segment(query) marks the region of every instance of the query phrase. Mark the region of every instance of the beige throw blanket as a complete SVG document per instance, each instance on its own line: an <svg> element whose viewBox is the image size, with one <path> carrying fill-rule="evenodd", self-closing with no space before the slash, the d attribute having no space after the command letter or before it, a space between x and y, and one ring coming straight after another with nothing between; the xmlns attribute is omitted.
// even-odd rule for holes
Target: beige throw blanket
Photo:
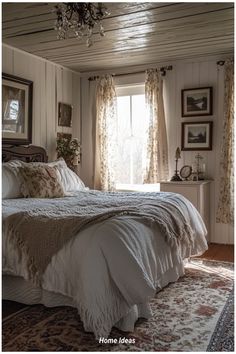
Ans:
<svg viewBox="0 0 236 354"><path fill-rule="evenodd" d="M73 237L83 228L89 225L120 215L139 216L141 221L145 222L157 224L161 230L167 242L172 246L177 246L181 243L190 248L193 240L193 231L190 225L188 209L188 201L183 197L179 195L170 193L107 193L96 191L87 191L85 192L78 192L75 196L53 199L25 199L3 200L3 230L10 239L12 243L21 257L26 257L28 274L28 279L33 281L35 284L40 285L42 280L42 276L53 256Z"/></svg>

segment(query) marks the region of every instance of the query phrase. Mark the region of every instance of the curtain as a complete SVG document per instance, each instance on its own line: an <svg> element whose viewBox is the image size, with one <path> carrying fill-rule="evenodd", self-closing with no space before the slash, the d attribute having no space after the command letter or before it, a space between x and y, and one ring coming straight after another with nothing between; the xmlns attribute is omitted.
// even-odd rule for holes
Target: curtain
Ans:
<svg viewBox="0 0 236 354"><path fill-rule="evenodd" d="M97 85L96 94L96 126L95 149L94 183L94 188L104 190L113 190L115 185L115 161L117 142L117 116L116 112L117 108L117 100L112 76L106 75L101 77Z"/></svg>
<svg viewBox="0 0 236 354"><path fill-rule="evenodd" d="M219 199L216 217L216 222L226 224L233 224L234 216L234 64L233 60L226 60L224 67L225 72L224 77L224 106L223 129L223 137L221 147L220 172L220 190Z"/></svg>
<svg viewBox="0 0 236 354"><path fill-rule="evenodd" d="M163 97L163 82L158 71L153 69L151 69L146 71L145 89L145 96L148 118L149 116L149 126L147 136L147 163L145 171L144 182L147 183L157 183L164 180L167 180L169 176L168 159L168 150L165 117Z"/></svg>

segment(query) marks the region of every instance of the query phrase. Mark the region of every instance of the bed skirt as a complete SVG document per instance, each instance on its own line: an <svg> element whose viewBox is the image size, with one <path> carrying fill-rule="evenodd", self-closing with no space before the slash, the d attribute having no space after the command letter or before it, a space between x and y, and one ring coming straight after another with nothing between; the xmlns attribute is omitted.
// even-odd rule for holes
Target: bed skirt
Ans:
<svg viewBox="0 0 236 354"><path fill-rule="evenodd" d="M30 282L25 280L19 276L4 275L2 279L2 296L3 300L7 300L14 301L28 305L42 304L47 307L66 306L77 307L73 299L67 296L57 293L45 290L37 287ZM129 313L115 324L115 327L123 331L132 332L134 329L135 323L140 317L148 319L152 316L152 312L149 303L143 303L131 307ZM177 264L172 268L168 269L162 276L160 280L161 288L162 288L172 282L177 281L179 277L184 275L184 265L182 261L181 263ZM158 292L161 289L157 289Z"/></svg>

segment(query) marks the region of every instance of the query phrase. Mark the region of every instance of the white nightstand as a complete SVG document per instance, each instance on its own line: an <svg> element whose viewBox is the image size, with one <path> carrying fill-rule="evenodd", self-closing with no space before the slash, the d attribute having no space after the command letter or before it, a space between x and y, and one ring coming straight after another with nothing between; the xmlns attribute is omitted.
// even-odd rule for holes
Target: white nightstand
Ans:
<svg viewBox="0 0 236 354"><path fill-rule="evenodd" d="M211 181L205 180L201 181L191 181L169 182L160 182L160 191L177 193L182 195L188 199L196 208L198 210L204 221L208 231L207 240L210 241L210 185Z"/></svg>

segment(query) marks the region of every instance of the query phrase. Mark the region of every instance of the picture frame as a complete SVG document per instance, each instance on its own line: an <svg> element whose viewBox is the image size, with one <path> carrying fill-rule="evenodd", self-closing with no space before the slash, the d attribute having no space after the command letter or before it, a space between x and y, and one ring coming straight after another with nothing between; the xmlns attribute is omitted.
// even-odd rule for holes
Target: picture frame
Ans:
<svg viewBox="0 0 236 354"><path fill-rule="evenodd" d="M7 74L2 73L2 144L19 145L27 145L32 143L32 115L33 93L33 82L22 78Z"/></svg>
<svg viewBox="0 0 236 354"><path fill-rule="evenodd" d="M59 102L58 115L58 126L71 127L72 125L72 105Z"/></svg>
<svg viewBox="0 0 236 354"><path fill-rule="evenodd" d="M193 88L185 89L181 90L181 95L182 117L206 116L212 115L213 113L213 88L211 87L202 87L200 88Z"/></svg>
<svg viewBox="0 0 236 354"><path fill-rule="evenodd" d="M57 132L57 139L65 139L69 141L72 139L72 134L70 133Z"/></svg>
<svg viewBox="0 0 236 354"><path fill-rule="evenodd" d="M194 151L203 150L212 150L212 140L213 126L213 122L211 121L203 121L201 122L186 122L182 123L182 132L181 141L182 143L181 150L190 150Z"/></svg>

